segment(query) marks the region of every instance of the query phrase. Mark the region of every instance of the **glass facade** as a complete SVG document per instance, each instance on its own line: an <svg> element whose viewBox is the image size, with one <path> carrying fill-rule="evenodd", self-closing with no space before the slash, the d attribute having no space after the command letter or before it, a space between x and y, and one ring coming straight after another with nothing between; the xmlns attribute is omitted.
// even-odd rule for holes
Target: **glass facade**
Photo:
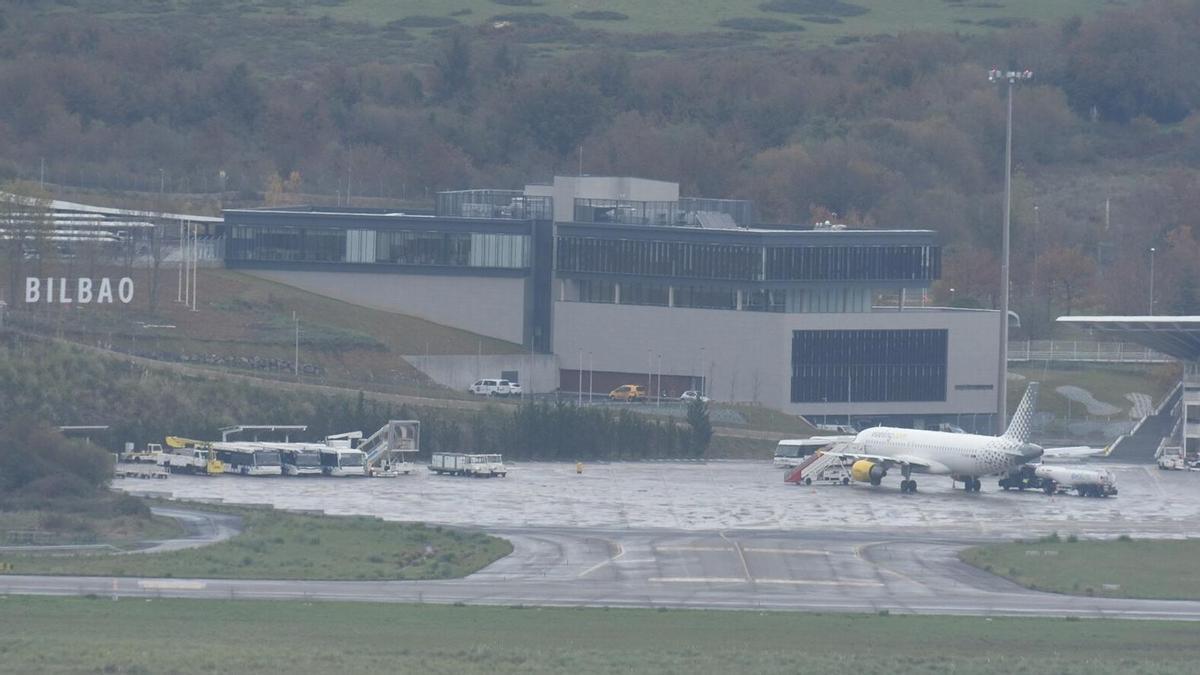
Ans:
<svg viewBox="0 0 1200 675"><path fill-rule="evenodd" d="M791 402L796 403L913 402L946 401L948 331L944 329L916 330L801 330L793 332L792 357Z"/></svg>
<svg viewBox="0 0 1200 675"><path fill-rule="evenodd" d="M766 247L764 277L769 280L812 280L835 281L862 280L866 281L885 280L910 280L931 281L940 277L940 248L935 246L816 246L810 247Z"/></svg>
<svg viewBox="0 0 1200 675"><path fill-rule="evenodd" d="M940 247L930 245L888 246L762 246L746 244L639 240L565 235L557 238L557 269L561 272L571 272L749 281L931 281L940 277Z"/></svg>
<svg viewBox="0 0 1200 675"><path fill-rule="evenodd" d="M233 226L228 244L226 258L236 261L358 263L445 267L526 268L530 263L530 241L527 235L409 230L389 230L277 227Z"/></svg>
<svg viewBox="0 0 1200 675"><path fill-rule="evenodd" d="M630 275L758 281L761 264L761 248L749 245L666 242L571 236L559 236L557 240L557 268L559 272L582 272Z"/></svg>

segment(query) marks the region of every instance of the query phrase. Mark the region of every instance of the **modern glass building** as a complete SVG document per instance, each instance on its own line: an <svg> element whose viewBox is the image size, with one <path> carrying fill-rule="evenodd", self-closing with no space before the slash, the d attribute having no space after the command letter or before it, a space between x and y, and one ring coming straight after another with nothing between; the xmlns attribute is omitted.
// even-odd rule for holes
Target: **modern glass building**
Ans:
<svg viewBox="0 0 1200 675"><path fill-rule="evenodd" d="M468 190L439 193L435 213L395 213L323 209L227 210L227 265L352 302L414 315L518 343L535 352L557 355L561 390L574 391L585 381L593 397L622 384L643 384L653 393L676 397L685 389L703 389L714 399L767 405L824 421L882 422L927 426L948 422L971 429L989 429L995 404L996 358L979 358L998 349L998 312L933 309L922 302L927 288L941 275L942 251L932 230L852 230L836 226L772 229L753 226L753 205L741 200L680 198L677 184L628 178L559 177L551 184L516 190Z"/></svg>

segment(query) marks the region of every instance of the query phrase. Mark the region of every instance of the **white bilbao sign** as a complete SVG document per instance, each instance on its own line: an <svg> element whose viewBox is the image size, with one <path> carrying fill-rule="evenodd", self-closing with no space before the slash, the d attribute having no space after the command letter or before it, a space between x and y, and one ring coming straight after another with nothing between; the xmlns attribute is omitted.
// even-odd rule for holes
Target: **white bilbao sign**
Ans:
<svg viewBox="0 0 1200 675"><path fill-rule="evenodd" d="M93 279L89 278L80 278L73 280L64 277L56 278L51 277L43 279L36 277L27 277L25 281L25 303L30 304L44 303L51 304L113 304L117 302L128 305L134 298L134 284L132 278L126 277L115 280L108 278Z"/></svg>

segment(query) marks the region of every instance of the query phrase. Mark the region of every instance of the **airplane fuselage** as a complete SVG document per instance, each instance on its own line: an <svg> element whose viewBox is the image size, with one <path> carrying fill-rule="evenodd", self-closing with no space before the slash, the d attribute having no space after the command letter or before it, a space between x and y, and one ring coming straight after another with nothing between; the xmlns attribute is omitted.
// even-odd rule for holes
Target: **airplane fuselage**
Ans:
<svg viewBox="0 0 1200 675"><path fill-rule="evenodd" d="M927 463L927 468L914 461L911 468L913 472L951 475L955 477L977 477L1004 473L1041 455L1041 447L1004 437L887 427L876 427L857 433L854 443L862 454L917 459Z"/></svg>

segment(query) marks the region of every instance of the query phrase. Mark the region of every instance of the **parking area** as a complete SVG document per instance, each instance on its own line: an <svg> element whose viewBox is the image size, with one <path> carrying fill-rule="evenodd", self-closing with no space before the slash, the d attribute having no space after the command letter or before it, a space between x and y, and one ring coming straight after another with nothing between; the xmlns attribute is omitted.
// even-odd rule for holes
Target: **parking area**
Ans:
<svg viewBox="0 0 1200 675"><path fill-rule="evenodd" d="M1121 492L1117 498L1097 499L1001 491L994 478L985 480L983 492L968 495L945 478L921 476L920 493L902 495L891 476L880 489L864 485L803 487L783 483L783 473L766 462L717 461L704 463L685 462L589 464L577 475L573 464L539 463L513 464L508 478L485 480L432 476L422 467L414 475L387 479L272 478L172 476L169 481L115 480L118 489L169 493L178 498L219 498L229 502L268 503L280 508L319 509L334 514L366 514L392 519L494 528L533 527L715 531L727 530L917 532L985 538L1019 537L1054 531L1091 535L1113 533L1153 536L1200 535L1200 473L1163 472L1146 465L1112 465ZM753 551L744 556L746 566L757 564ZM793 553L782 560L803 559L804 553Z"/></svg>

